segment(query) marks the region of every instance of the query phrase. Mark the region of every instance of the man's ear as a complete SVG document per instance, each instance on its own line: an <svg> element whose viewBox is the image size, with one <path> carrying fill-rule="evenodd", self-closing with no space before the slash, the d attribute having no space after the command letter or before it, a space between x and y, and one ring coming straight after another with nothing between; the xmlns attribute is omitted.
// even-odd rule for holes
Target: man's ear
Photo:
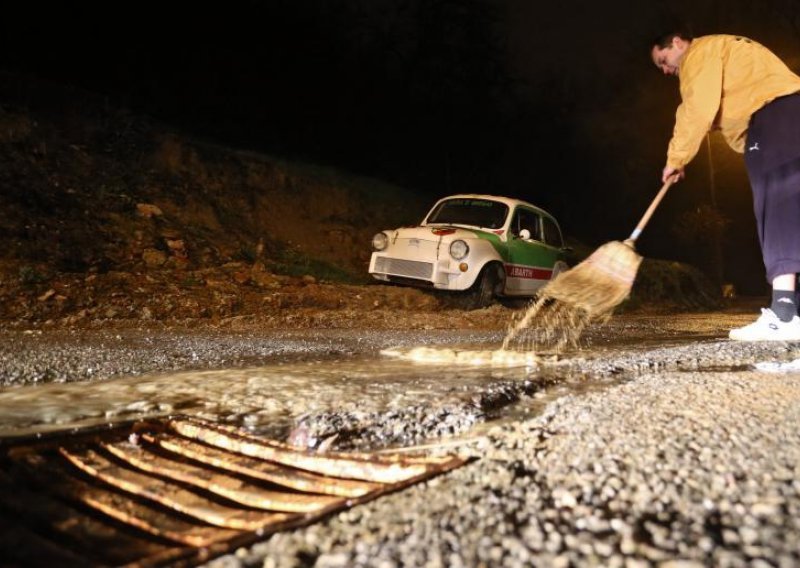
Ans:
<svg viewBox="0 0 800 568"><path fill-rule="evenodd" d="M672 46L676 48L676 49L680 49L684 48L688 45L688 41L679 36L674 36L672 42Z"/></svg>

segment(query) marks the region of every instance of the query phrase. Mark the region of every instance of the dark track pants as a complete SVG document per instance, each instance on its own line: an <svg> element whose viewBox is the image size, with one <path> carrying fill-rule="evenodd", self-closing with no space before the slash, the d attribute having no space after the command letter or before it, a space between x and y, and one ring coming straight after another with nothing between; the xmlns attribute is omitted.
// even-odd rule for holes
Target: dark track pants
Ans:
<svg viewBox="0 0 800 568"><path fill-rule="evenodd" d="M776 99L752 115L748 131L745 149L745 161L753 193L754 209L767 277L770 284L775 277L783 274L800 273L800 93Z"/></svg>

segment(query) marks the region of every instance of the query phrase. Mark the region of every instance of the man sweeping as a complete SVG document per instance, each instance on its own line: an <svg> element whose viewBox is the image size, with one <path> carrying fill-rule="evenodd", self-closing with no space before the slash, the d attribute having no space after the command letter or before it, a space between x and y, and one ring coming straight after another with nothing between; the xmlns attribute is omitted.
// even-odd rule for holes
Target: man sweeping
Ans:
<svg viewBox="0 0 800 568"><path fill-rule="evenodd" d="M753 193L754 209L767 278L772 286L772 303L754 323L729 331L730 339L750 341L771 340L800 340L800 320L795 292L797 275L800 271L800 79L771 51L751 39L730 35L712 35L695 38L679 31L659 37L651 47L652 62L665 74L679 77L682 101L677 110L673 135L668 147L666 164L662 174L663 181L684 175L684 168L694 157L710 128L719 128L729 145L738 152L745 154L745 162Z"/></svg>

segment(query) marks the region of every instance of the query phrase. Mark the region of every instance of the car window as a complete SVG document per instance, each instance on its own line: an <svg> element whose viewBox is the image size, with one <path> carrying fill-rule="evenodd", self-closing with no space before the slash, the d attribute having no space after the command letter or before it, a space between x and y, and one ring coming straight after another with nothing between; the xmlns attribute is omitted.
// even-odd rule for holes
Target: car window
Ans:
<svg viewBox="0 0 800 568"><path fill-rule="evenodd" d="M545 216L543 219L545 239L543 240L548 244L557 247L562 247L563 245L562 235L555 221Z"/></svg>
<svg viewBox="0 0 800 568"><path fill-rule="evenodd" d="M427 219L426 223L465 225L495 229L503 227L508 213L508 206L500 202L481 199L460 198L447 200L440 203Z"/></svg>
<svg viewBox="0 0 800 568"><path fill-rule="evenodd" d="M519 236L521 230L526 229L530 232L531 237L530 238L534 240L541 240L540 215L533 211L521 208L518 208L515 213L510 230L514 236Z"/></svg>

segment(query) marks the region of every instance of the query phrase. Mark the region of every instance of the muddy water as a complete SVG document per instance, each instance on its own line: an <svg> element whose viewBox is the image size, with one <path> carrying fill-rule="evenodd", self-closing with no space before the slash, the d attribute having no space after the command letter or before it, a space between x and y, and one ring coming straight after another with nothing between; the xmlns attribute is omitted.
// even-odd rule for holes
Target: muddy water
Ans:
<svg viewBox="0 0 800 568"><path fill-rule="evenodd" d="M472 356L469 363L443 357L442 353L479 354L493 353L474 346L442 349L438 361L421 362L407 356L414 349L396 349L377 356L362 356L341 360L325 360L238 369L196 371L138 376L88 383L64 383L7 388L0 393L0 436L28 434L67 428L179 413L189 414L244 425L266 434L283 435L295 419L304 415L337 411L344 403L357 402L362 412L379 412L414 405L440 405L445 401L465 397L496 382L529 380L536 377L537 365L530 355L513 357L493 364Z"/></svg>
<svg viewBox="0 0 800 568"><path fill-rule="evenodd" d="M707 358L727 362L725 351L712 342L731 327L751 320L749 313L685 315L668 318L625 317L585 330L579 349L562 352L558 357L519 350L496 357L503 334L445 331L368 333L346 332L227 334L134 333L110 339L103 333L26 335L6 333L0 343L0 377L4 382L19 381L26 386L0 387L0 437L179 413L193 414L250 427L254 432L282 438L297 423L319 428L324 436L342 426L359 426L371 420L393 435L403 425L416 424L414 432L396 435L390 442L404 443L425 437L463 431L502 407L508 413L533 413L546 398L604 386L602 378ZM695 344L698 348L674 354L680 344ZM747 348L747 362L758 354ZM454 426L440 428L449 419ZM360 415L374 413L363 422ZM774 356L767 348L765 358Z"/></svg>

